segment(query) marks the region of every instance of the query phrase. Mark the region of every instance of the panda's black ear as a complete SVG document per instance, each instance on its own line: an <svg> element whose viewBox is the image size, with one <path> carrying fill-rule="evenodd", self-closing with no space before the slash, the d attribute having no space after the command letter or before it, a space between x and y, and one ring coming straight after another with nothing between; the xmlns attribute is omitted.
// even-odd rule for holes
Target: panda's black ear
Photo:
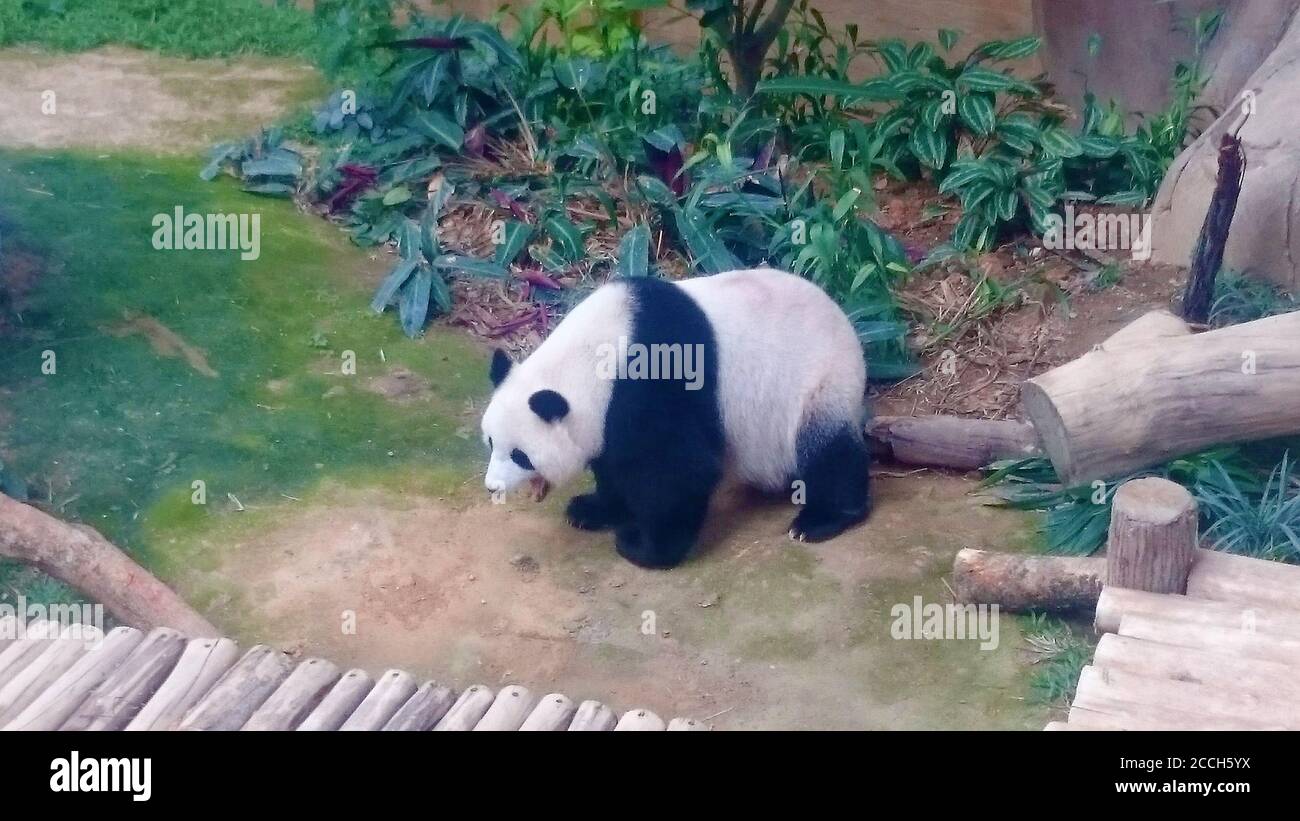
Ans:
<svg viewBox="0 0 1300 821"><path fill-rule="evenodd" d="M490 378L494 387L498 387L506 377L513 365L512 361L505 352L500 349L495 349L493 355L490 368Z"/></svg>
<svg viewBox="0 0 1300 821"><path fill-rule="evenodd" d="M569 405L566 399L560 394L551 390L540 390L531 395L529 399L529 406L540 418L549 423L557 421L565 417L569 412Z"/></svg>

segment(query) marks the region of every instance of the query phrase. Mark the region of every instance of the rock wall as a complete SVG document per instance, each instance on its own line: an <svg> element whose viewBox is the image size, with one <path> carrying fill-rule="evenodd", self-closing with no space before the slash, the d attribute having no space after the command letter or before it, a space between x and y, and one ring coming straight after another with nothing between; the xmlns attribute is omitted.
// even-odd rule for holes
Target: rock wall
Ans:
<svg viewBox="0 0 1300 821"><path fill-rule="evenodd" d="M1248 164L1242 191L1226 251L1224 266L1267 279L1300 294L1300 206L1297 202L1297 190L1300 186L1300 131L1295 126L1294 113L1300 109L1300 16L1293 16L1280 44L1247 80L1245 87L1223 115L1174 163L1165 179L1154 205L1153 255L1156 260L1178 265L1188 265L1214 188L1217 169L1217 147L1223 134L1237 127L1248 95L1254 96L1253 112L1240 131Z"/></svg>

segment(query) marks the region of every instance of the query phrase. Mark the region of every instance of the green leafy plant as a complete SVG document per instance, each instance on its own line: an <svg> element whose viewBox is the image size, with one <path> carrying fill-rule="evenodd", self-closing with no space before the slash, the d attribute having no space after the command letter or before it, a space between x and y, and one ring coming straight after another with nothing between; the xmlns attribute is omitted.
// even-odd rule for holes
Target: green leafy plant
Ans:
<svg viewBox="0 0 1300 821"><path fill-rule="evenodd" d="M870 126L885 140L881 153L901 168L923 167L941 175L958 157L958 146L968 142L976 158L995 146L1004 146L1019 156L1030 155L1035 141L1058 153L1073 150L1054 134L1030 131L1038 125L1031 115L1046 113L1040 102L1044 96L1043 87L1016 77L1005 65L1034 55L1042 45L1038 37L1026 37L1010 41L991 41L974 48L963 58L946 57L926 42L909 46L901 40L882 40L871 49L883 67L882 81L892 88L896 104ZM956 32L943 32L940 47L949 56L959 40Z"/></svg>
<svg viewBox="0 0 1300 821"><path fill-rule="evenodd" d="M1165 465L1102 482L1098 485L1063 486L1049 460L1043 457L998 461L987 467L988 473L980 488L989 493L1002 504L1016 509L1042 511L1045 515L1043 529L1047 552L1060 555L1091 555L1103 546L1108 529L1114 495L1120 485L1131 479L1147 476L1161 476L1191 489L1222 469L1239 481L1250 482L1255 467L1239 447L1225 447L1171 461Z"/></svg>
<svg viewBox="0 0 1300 821"><path fill-rule="evenodd" d="M1213 523L1203 535L1217 550L1300 564L1300 476L1295 475L1295 464L1286 452L1261 486L1254 487L1231 474L1216 462L1213 473L1202 478L1195 486L1195 494L1204 516Z"/></svg>
<svg viewBox="0 0 1300 821"><path fill-rule="evenodd" d="M244 190L251 193L291 198L298 189L304 172L304 162L301 153L285 144L282 132L278 129L269 129L248 140L219 144L210 151L208 164L199 172L202 179L213 180L225 169L244 182Z"/></svg>
<svg viewBox="0 0 1300 821"><path fill-rule="evenodd" d="M1018 509L1043 511L1047 553L1088 556L1104 545L1115 491L1127 480L1148 476L1164 477L1189 489L1200 501L1202 534L1220 549L1300 563L1300 544L1294 540L1300 529L1300 480L1288 453L1299 441L1282 439L1213 449L1096 485L1063 488L1049 461L1042 457L992 463L981 487L1003 504Z"/></svg>
<svg viewBox="0 0 1300 821"><path fill-rule="evenodd" d="M816 111L830 106L829 98L838 98L841 109L851 113L854 104L887 105L884 113L863 123L854 118L849 124L859 145L872 145L872 162L899 178L917 178L928 170L943 191L961 199L964 211L951 242L957 249L986 249L994 242L1002 225L1020 220L1046 231L1046 218L1065 190L1061 172L1063 158L1081 155L1085 149L1062 127L1063 113L1045 102L1044 86L1016 77L1006 65L1033 56L1042 44L1037 36L984 43L960 58L950 57L961 35L948 29L939 34L941 52L926 42L910 46L896 38L872 44L865 50L879 60L884 74L861 85L834 78L793 76L762 81L757 88L760 95L802 95Z"/></svg>
<svg viewBox="0 0 1300 821"><path fill-rule="evenodd" d="M509 272L497 261L477 259L459 254L443 252L437 238L437 224L442 208L453 192L448 184L441 189L439 195L430 201L420 222L404 219L400 226L398 243L399 261L382 282L371 302L371 309L379 313L396 304L403 331L412 338L421 334L429 317L451 311L452 303L447 278L456 274L477 277L506 278Z"/></svg>
<svg viewBox="0 0 1300 821"><path fill-rule="evenodd" d="M1224 327L1300 309L1300 302L1294 297L1263 279L1246 276L1237 271L1228 270L1221 273L1216 280L1214 299L1211 306L1209 324L1215 327Z"/></svg>
<svg viewBox="0 0 1300 821"><path fill-rule="evenodd" d="M637 15L643 11L666 7L669 0L538 0L506 11L518 25L518 41L532 55L542 54L599 58L609 56L622 50L641 36Z"/></svg>
<svg viewBox="0 0 1300 821"><path fill-rule="evenodd" d="M1212 111L1198 102L1210 79L1204 64L1208 47L1215 37L1222 22L1223 11L1217 10L1199 14L1191 20L1192 59L1176 63L1170 85L1168 106L1149 117L1128 114L1114 99L1103 107L1092 92L1086 92L1079 141L1086 149L1081 157L1067 160L1064 170L1067 185L1083 199L1093 200L1102 205L1142 207L1154 197L1170 165L1199 132L1198 118ZM1130 119L1142 120L1131 132L1128 125ZM1094 39L1091 48L1096 53L1098 43Z"/></svg>
<svg viewBox="0 0 1300 821"><path fill-rule="evenodd" d="M1095 645L1074 632L1070 625L1064 621L1038 612L1021 617L1021 630L1032 657L1034 666L1030 681L1030 688L1034 702L1042 704L1062 704L1072 701L1083 667L1090 663L1095 651Z"/></svg>

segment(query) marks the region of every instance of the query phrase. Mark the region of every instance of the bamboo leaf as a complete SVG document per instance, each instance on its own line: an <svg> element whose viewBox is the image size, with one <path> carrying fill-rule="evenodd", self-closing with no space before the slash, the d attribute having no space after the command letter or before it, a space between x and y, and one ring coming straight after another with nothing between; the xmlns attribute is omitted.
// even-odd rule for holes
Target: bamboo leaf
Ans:
<svg viewBox="0 0 1300 821"><path fill-rule="evenodd" d="M621 278L636 278L648 276L649 271L649 247L651 236L650 227L638 224L628 231L620 241L618 248L617 273Z"/></svg>

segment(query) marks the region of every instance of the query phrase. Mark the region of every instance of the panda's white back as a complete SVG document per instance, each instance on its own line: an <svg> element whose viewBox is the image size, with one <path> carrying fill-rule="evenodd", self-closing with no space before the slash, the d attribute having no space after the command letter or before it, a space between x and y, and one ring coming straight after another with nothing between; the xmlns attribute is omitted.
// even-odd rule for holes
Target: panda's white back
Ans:
<svg viewBox="0 0 1300 821"><path fill-rule="evenodd" d="M859 424L862 419L867 367L856 333L841 309L817 286L797 276L772 269L755 269L729 272L676 283L701 307L714 330L721 372L717 389L731 468L742 481L771 490L780 490L797 469L799 434L810 421Z"/></svg>

